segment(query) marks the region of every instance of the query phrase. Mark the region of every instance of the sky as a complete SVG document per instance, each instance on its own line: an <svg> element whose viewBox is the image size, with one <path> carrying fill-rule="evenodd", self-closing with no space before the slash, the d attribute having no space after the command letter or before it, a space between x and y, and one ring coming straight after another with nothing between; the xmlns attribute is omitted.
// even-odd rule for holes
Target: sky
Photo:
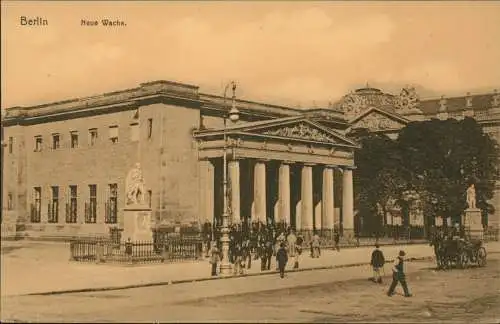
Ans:
<svg viewBox="0 0 500 324"><path fill-rule="evenodd" d="M222 95L224 86L233 79L238 84L237 96L243 99L297 107L322 107L337 100L347 93L367 84L397 94L404 85L415 85L421 97L464 95L467 91L478 93L500 89L500 2L341 2L335 1L309 2L252 2L248 1L186 2L97 2L17 2L1 1L1 107L27 106L137 87L140 83L156 80L169 80L200 86L200 92ZM105 18L124 21L126 27L81 26L81 19L100 21ZM21 16L47 18L48 26L21 26Z"/></svg>

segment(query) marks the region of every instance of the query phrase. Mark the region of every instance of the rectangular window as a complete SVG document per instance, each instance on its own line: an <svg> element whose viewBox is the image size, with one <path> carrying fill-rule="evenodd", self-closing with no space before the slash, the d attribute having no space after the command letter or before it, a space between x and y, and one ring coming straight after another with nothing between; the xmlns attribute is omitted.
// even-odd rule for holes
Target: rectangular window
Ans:
<svg viewBox="0 0 500 324"><path fill-rule="evenodd" d="M70 185L69 188L69 204L67 204L66 215L66 223L76 223L77 221L77 201L78 197L77 192L77 186L75 185Z"/></svg>
<svg viewBox="0 0 500 324"><path fill-rule="evenodd" d="M118 192L117 184L109 184L108 189L108 199L106 204L105 223L110 224L116 224L117 222Z"/></svg>
<svg viewBox="0 0 500 324"><path fill-rule="evenodd" d="M109 127L109 138L113 144L118 142L118 126L114 125Z"/></svg>
<svg viewBox="0 0 500 324"><path fill-rule="evenodd" d="M9 210L13 210L14 208L13 195L10 191L8 194L7 205L7 209Z"/></svg>
<svg viewBox="0 0 500 324"><path fill-rule="evenodd" d="M35 137L35 144L34 151L37 152L41 152L42 150L42 136L40 135L36 136Z"/></svg>
<svg viewBox="0 0 500 324"><path fill-rule="evenodd" d="M92 184L90 185L89 186L89 200L85 205L85 223L96 223L97 199L97 185L93 184Z"/></svg>
<svg viewBox="0 0 500 324"><path fill-rule="evenodd" d="M130 124L131 140L132 141L139 141L140 137L139 124L137 123L132 123L134 124Z"/></svg>
<svg viewBox="0 0 500 324"><path fill-rule="evenodd" d="M55 133L53 134L52 135L52 149L55 150L60 148L60 135L56 133Z"/></svg>
<svg viewBox="0 0 500 324"><path fill-rule="evenodd" d="M70 134L71 140L70 138L71 144L71 148L77 148L78 146L78 132L76 131L71 131Z"/></svg>
<svg viewBox="0 0 500 324"><path fill-rule="evenodd" d="M98 135L98 130L95 128L91 129L89 129L89 146L93 146L97 143Z"/></svg>
<svg viewBox="0 0 500 324"><path fill-rule="evenodd" d="M12 154L13 152L13 137L9 137L8 142L8 150L9 154Z"/></svg>
<svg viewBox="0 0 500 324"><path fill-rule="evenodd" d="M31 210L30 221L33 223L40 223L41 219L41 187L34 187L33 190L33 203L31 206Z"/></svg>
<svg viewBox="0 0 500 324"><path fill-rule="evenodd" d="M148 139L152 137L152 132L153 128L152 130L153 125L153 121L150 117L150 119L148 119Z"/></svg>
<svg viewBox="0 0 500 324"><path fill-rule="evenodd" d="M48 206L48 222L51 223L57 223L58 221L59 201L59 187L57 186L52 186L51 189L52 193L52 197L51 202Z"/></svg>

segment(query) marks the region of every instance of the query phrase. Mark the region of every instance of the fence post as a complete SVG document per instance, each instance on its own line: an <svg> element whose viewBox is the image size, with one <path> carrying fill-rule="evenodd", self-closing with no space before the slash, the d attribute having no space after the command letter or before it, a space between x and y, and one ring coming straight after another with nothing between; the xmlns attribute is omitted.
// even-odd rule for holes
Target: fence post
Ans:
<svg viewBox="0 0 500 324"><path fill-rule="evenodd" d="M105 261L104 258L104 243L101 237L97 239L96 252L96 263L100 263Z"/></svg>
<svg viewBox="0 0 500 324"><path fill-rule="evenodd" d="M75 241L72 239L70 242L70 261L74 261L75 259Z"/></svg>
<svg viewBox="0 0 500 324"><path fill-rule="evenodd" d="M127 257L127 262L130 264L134 263L133 262L133 258L132 254L133 254L132 248L133 250L133 245L131 241L130 236L125 244L125 253Z"/></svg>

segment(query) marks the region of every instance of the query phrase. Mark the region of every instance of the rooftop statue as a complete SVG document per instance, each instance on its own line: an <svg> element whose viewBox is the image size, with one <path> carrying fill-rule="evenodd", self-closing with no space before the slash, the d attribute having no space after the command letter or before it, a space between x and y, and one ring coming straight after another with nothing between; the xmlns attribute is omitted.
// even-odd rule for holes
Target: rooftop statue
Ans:
<svg viewBox="0 0 500 324"><path fill-rule="evenodd" d="M396 101L396 108L402 112L421 112L419 109L419 98L415 88L406 86L402 89Z"/></svg>

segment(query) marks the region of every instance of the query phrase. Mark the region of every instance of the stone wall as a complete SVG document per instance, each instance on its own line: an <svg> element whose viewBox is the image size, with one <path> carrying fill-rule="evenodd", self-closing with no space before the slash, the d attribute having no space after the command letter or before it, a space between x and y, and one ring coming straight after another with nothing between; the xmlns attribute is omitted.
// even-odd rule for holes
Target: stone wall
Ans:
<svg viewBox="0 0 500 324"><path fill-rule="evenodd" d="M6 155L4 172L5 180L2 192L3 206L7 206L8 194L14 195L13 209L5 212L4 223L26 223L24 235L31 237L60 237L108 234L110 227L123 227L123 209L125 205L125 179L128 172L136 162L140 162L146 185L146 190L152 194L151 203L154 215L161 215L164 222L188 222L197 221L198 207L198 179L197 150L191 134L194 127L199 125L199 110L190 108L160 104L139 107L138 112L134 109L60 121L52 121L24 126L13 126L5 127L5 138L12 136L14 140L14 152ZM105 203L109 195L109 183L118 185L118 224L105 224ZM89 184L97 184L97 220L95 224L85 223L85 203L89 201L90 193ZM66 224L66 205L69 201L69 185L76 185L78 192L77 210L78 218L76 223ZM34 187L42 187L41 223L30 223L30 206L34 201ZM57 223L48 223L48 205L52 200L51 186L59 186L59 215ZM140 126L140 141L132 139L132 124L138 122ZM110 138L110 126L118 126L118 141L114 144ZM89 129L97 129L98 137L94 145L90 145ZM78 147L72 149L70 132L78 132ZM35 136L42 136L42 151L35 151ZM60 137L60 147L53 150L53 136L56 132ZM151 135L149 137L149 124L148 120L152 120ZM160 192L162 192L163 204L160 204Z"/></svg>

